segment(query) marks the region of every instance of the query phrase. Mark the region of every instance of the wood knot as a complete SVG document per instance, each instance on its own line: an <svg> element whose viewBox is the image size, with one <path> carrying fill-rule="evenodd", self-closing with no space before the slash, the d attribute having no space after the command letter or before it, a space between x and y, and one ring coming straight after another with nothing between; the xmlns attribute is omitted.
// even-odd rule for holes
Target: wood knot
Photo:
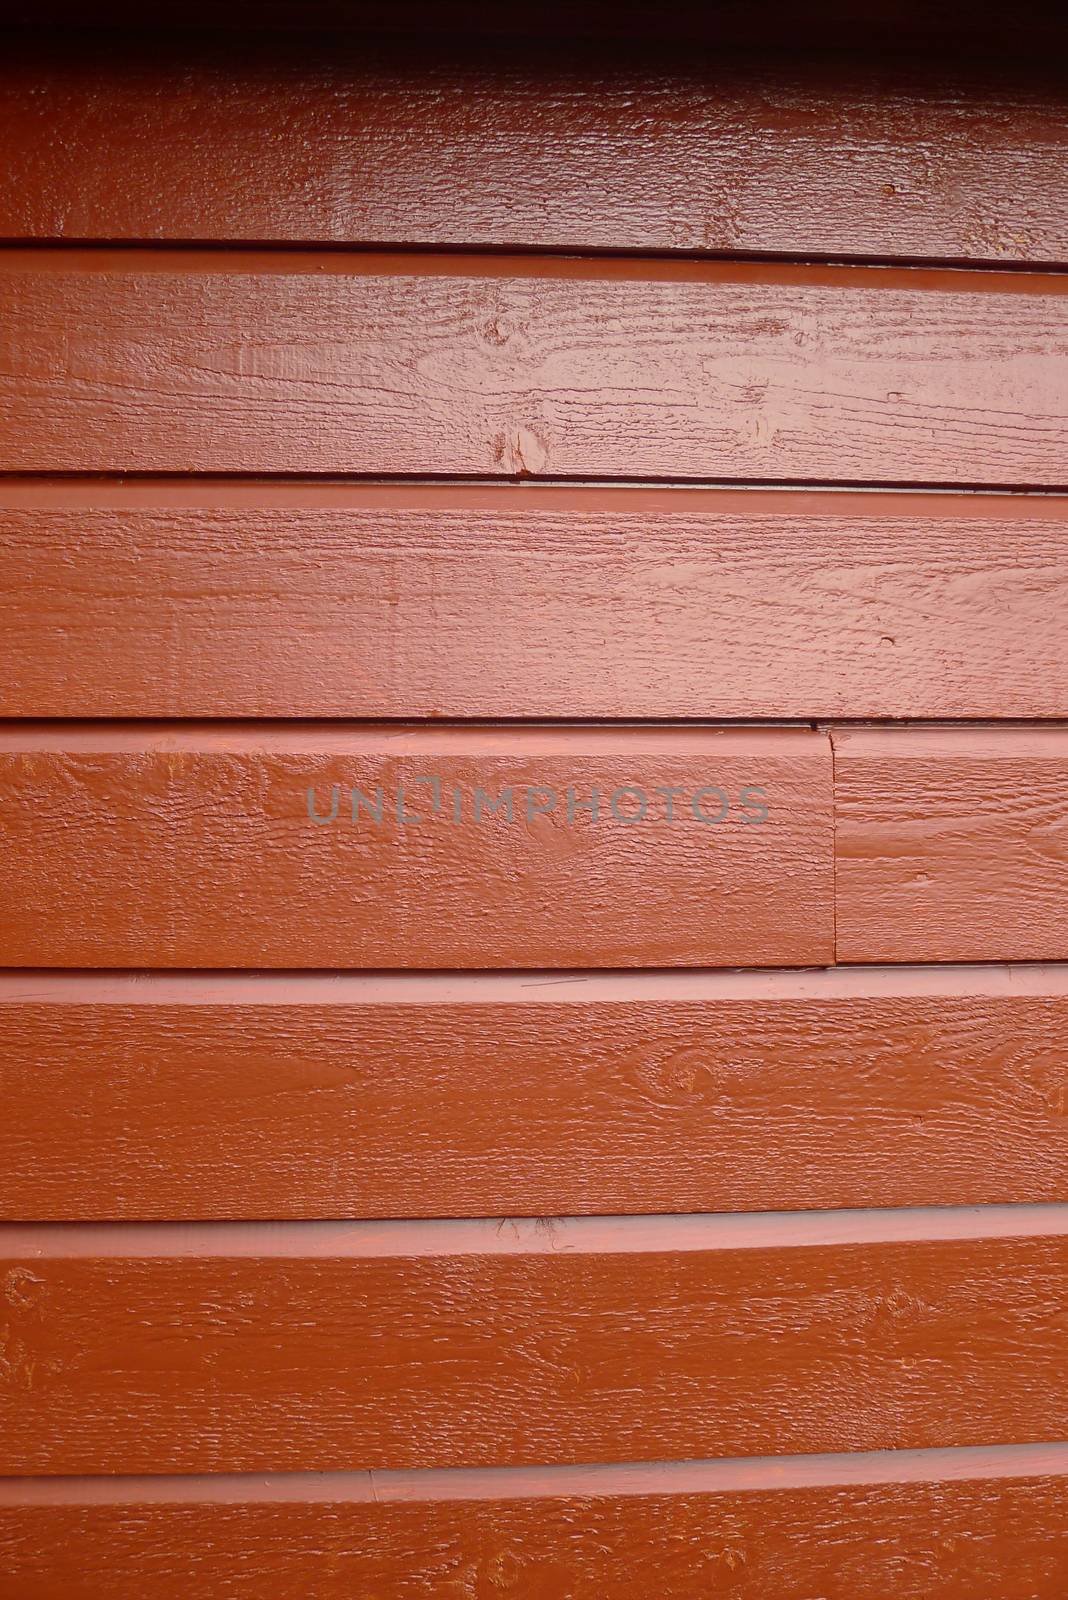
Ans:
<svg viewBox="0 0 1068 1600"><path fill-rule="evenodd" d="M40 1297L44 1290L44 1282L27 1268L19 1267L9 1271L5 1278L3 1287L4 1297L11 1306L17 1309L29 1309Z"/></svg>

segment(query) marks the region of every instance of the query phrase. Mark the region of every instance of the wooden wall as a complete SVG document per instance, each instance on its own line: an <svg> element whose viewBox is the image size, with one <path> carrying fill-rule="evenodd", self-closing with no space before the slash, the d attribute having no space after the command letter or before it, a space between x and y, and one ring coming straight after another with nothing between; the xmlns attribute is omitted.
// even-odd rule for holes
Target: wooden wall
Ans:
<svg viewBox="0 0 1068 1600"><path fill-rule="evenodd" d="M0 794L5 896L0 946L0 1595L11 1600L410 1596L784 1600L1062 1600L1068 1572L1068 342L1068 96L1037 69L651 54L518 44L93 42L80 49L24 34L0 61Z"/></svg>

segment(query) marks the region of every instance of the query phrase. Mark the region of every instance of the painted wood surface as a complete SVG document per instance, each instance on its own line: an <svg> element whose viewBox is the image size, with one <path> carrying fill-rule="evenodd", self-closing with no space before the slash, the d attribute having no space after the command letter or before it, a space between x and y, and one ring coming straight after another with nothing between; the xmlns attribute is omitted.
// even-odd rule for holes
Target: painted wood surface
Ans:
<svg viewBox="0 0 1068 1600"><path fill-rule="evenodd" d="M1057 1442L1068 1432L1068 1394L1062 1380L1068 1349L1068 1206L718 1217L304 1224L6 1226L0 1241L5 1337L0 1406L0 1469L9 1474L322 1470L521 1465L942 1446L950 1416L955 1445Z"/></svg>
<svg viewBox="0 0 1068 1600"><path fill-rule="evenodd" d="M759 1210L1068 1201L1068 976L1062 967L750 974L381 976L5 975L0 978L0 1212L5 1219L410 1217Z"/></svg>
<svg viewBox="0 0 1068 1600"><path fill-rule="evenodd" d="M1068 257L1068 138L1059 88L1031 75L959 67L959 46L940 71L839 62L834 67L717 59L653 63L511 46L481 53L448 44L314 48L295 40L284 63L245 37L238 52L193 41L160 51L81 39L73 50L53 33L44 45L23 42L5 50L0 105L0 235L15 239L291 242L793 254L1063 264Z"/></svg>
<svg viewBox="0 0 1068 1600"><path fill-rule="evenodd" d="M836 891L837 956L842 961L1068 960L1068 730L994 727L981 729L872 729L835 731Z"/></svg>
<svg viewBox="0 0 1068 1600"><path fill-rule="evenodd" d="M1063 486L1068 438L1068 280L1061 276L723 263L416 255L12 250L0 257L0 470L46 472L247 472L735 479L1029 486Z"/></svg>
<svg viewBox="0 0 1068 1600"><path fill-rule="evenodd" d="M348 1600L354 1594L404 1600L439 1592L495 1600L503 1593L528 1600L599 1600L604 1595L688 1600L711 1584L745 1600L811 1600L812 1594L846 1592L854 1600L969 1600L993 1586L1000 1600L1029 1600L1055 1594L1068 1558L1068 1534L1061 1513L1066 1484L1064 1446L568 1469L258 1477L25 1480L0 1481L0 1594L16 1600L53 1600L57 1584L78 1600L184 1600L199 1587L230 1600L258 1600L266 1592Z"/></svg>
<svg viewBox="0 0 1068 1600"><path fill-rule="evenodd" d="M1063 93L1033 70L772 65L497 49L319 46L176 43L168 66L119 40L18 43L0 65L0 238L32 243L0 255L0 717L65 719L0 728L5 907L0 988L0 1470L0 1597L254 1595L685 1596L723 1590L746 1600L1047 1600L1064 1588L1068 1325L1067 736L1063 727L857 729L828 731L704 727L715 719L1066 719L1064 500L920 490L1066 488L1068 288L1061 272L946 269L1066 265ZM347 820L351 784L387 795L384 820ZM606 815L612 792L656 794L652 818ZM437 486L329 482L344 477L450 478Z"/></svg>
<svg viewBox="0 0 1068 1600"><path fill-rule="evenodd" d="M13 912L0 934L0 961L10 966L317 967L549 967L821 964L832 957L831 760L827 736L799 729L394 727L351 729L331 725L41 724L0 729L0 801L10 856L7 886Z"/></svg>
<svg viewBox="0 0 1068 1600"><path fill-rule="evenodd" d="M432 486L28 483L0 485L0 711L14 716L135 717L1051 717L1068 714L1068 501L1060 498L529 486Z"/></svg>

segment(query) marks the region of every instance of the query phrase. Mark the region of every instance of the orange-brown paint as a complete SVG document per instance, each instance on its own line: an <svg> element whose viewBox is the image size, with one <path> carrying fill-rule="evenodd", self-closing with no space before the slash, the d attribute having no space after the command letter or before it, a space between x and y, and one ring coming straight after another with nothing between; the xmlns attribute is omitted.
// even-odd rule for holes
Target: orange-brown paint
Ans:
<svg viewBox="0 0 1068 1600"><path fill-rule="evenodd" d="M0 253L0 471L213 472L837 481L1063 487L1068 409L1068 277L775 265L356 254L245 256L218 252L30 252Z"/></svg>
<svg viewBox="0 0 1068 1600"><path fill-rule="evenodd" d="M9 158L0 171L0 234L13 239L355 244L687 252L1063 264L1068 258L1068 142L1058 97L1025 72L963 64L961 33L933 65L888 63L884 55L820 64L771 59L656 62L638 52L614 60L602 45L580 51L511 44L486 52L446 41L288 43L284 62L248 29L239 42L171 39L168 50L83 38L68 48L57 34L10 44L1 67L0 140Z"/></svg>
<svg viewBox="0 0 1068 1600"><path fill-rule="evenodd" d="M80 1600L187 1599L191 1586L209 1584L242 1600L313 1588L327 1600L350 1600L353 1591L413 1600L430 1590L488 1600L510 1593L531 1600L597 1600L604 1595L688 1600L710 1581L743 1600L766 1600L767 1593L800 1600L847 1580L854 1600L972 1600L978 1586L995 1584L999 1600L1028 1600L1056 1593L1068 1551L1061 1509L1067 1465L1063 1446L595 1468L290 1476L0 1480L0 1556L22 1600L52 1600L57 1582Z"/></svg>
<svg viewBox="0 0 1068 1600"><path fill-rule="evenodd" d="M0 730L0 800L13 850L8 882L16 907L0 937L0 959L13 966L327 967L644 966L821 964L831 958L831 756L827 736L799 729L370 727L180 724L22 725ZM741 798L750 788L766 795L766 822L755 822ZM731 801L721 824L722 800L697 798L711 786ZM644 821L638 818L636 789L649 801Z"/></svg>
<svg viewBox="0 0 1068 1600"><path fill-rule="evenodd" d="M917 33L907 8L676 7L656 29L758 45L759 60L611 48L653 20L641 7L451 8L449 42L251 37L295 18L282 0L264 0L241 39L4 40L0 80L0 728L4 906L0 958L0 1597L295 1596L547 1600L731 1594L742 1600L1061 1600L1065 1585L1066 1067L1064 499L1064 459L1068 428L1063 92L980 16L945 6ZM595 824L589 814L472 818L473 786L699 784L769 791L768 827ZM463 818L358 831L301 817L304 786L417 780L429 771L468 794ZM808 57L796 41L855 42L952 39L945 66ZM463 28L543 37L473 47ZM443 25L413 0L388 22ZM352 23L328 0L302 16Z"/></svg>
<svg viewBox="0 0 1068 1600"><path fill-rule="evenodd" d="M1068 1349L1064 1318L1049 1311L1063 1299L1068 1263L1068 1206L965 1211L803 1214L782 1218L551 1219L465 1223L272 1224L5 1229L0 1248L41 1280L35 1304L19 1314L19 1333L34 1380L0 1386L2 1470L16 1474L312 1470L525 1465L940 1446L951 1410L955 1444L1057 1442L1068 1428L1068 1399L1059 1378Z"/></svg>
<svg viewBox="0 0 1068 1600"><path fill-rule="evenodd" d="M1028 729L1027 728L835 730L836 937L839 961L885 961L1068 960L1068 729Z"/></svg>
<svg viewBox="0 0 1068 1600"><path fill-rule="evenodd" d="M1053 717L1068 714L1068 632L1061 615L1068 584L1068 502L1065 498L656 488L204 483L193 479L114 484L7 481L0 486L0 708L9 716L386 717Z"/></svg>
<svg viewBox="0 0 1068 1600"><path fill-rule="evenodd" d="M8 975L0 981L0 1215L10 1219L371 1217L753 1210L1068 1200L1068 973L1057 966L803 973L364 975Z"/></svg>

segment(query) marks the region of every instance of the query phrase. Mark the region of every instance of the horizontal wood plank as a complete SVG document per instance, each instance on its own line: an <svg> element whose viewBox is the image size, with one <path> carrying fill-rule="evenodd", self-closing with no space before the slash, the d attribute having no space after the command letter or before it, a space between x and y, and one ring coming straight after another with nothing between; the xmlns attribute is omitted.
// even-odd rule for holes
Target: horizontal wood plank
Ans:
<svg viewBox="0 0 1068 1600"><path fill-rule="evenodd" d="M1058 968L695 975L410 977L5 975L0 981L0 1216L14 1220L393 1217L712 1211L1068 1201L1068 973Z"/></svg>
<svg viewBox="0 0 1068 1600"><path fill-rule="evenodd" d="M833 954L830 740L808 730L481 728L347 728L327 725L10 724L0 732L0 801L11 857L6 884L12 912L0 934L0 963L13 966L320 967L550 967L822 964Z"/></svg>
<svg viewBox="0 0 1068 1600"><path fill-rule="evenodd" d="M406 1600L456 1590L476 1600L494 1600L504 1591L532 1600L600 1600L604 1596L690 1600L710 1582L725 1582L737 1600L805 1600L847 1582L850 1600L957 1600L993 1589L1001 1600L1027 1600L1054 1593L1068 1557L1063 1501L1068 1480L1063 1446L993 1449L625 1467L266 1478L8 1480L0 1485L0 1563L18 1600L52 1600L58 1591L80 1600L180 1600L202 1589L237 1600L310 1592L326 1600L373 1593L377 1600Z"/></svg>
<svg viewBox="0 0 1068 1600"><path fill-rule="evenodd" d="M0 259L0 470L46 472L247 472L629 477L1055 486L1064 484L1068 426L1068 278L1045 276L687 262L584 261L505 257L89 252L12 252Z"/></svg>
<svg viewBox="0 0 1068 1600"><path fill-rule="evenodd" d="M1068 729L1003 729L876 729L835 731L836 883L837 956L842 961L1068 960Z"/></svg>
<svg viewBox="0 0 1068 1600"><path fill-rule="evenodd" d="M0 1276L5 1296L4 1382L0 1385L0 1469L9 1474L323 1470L518 1465L1059 1441L1068 1431L1066 1288L1068 1281L1068 1206L963 1212L415 1223L4 1227Z"/></svg>
<svg viewBox="0 0 1068 1600"><path fill-rule="evenodd" d="M429 56L412 40L399 52L374 46L330 52L293 40L282 63L247 37L239 53L170 41L166 54L110 40L104 50L81 38L75 54L51 33L46 46L10 44L5 51L0 102L0 235L12 239L241 241L721 252L1063 263L1068 257L1068 143L1058 90L1038 78L972 69L938 72L848 63L825 67L714 60L653 65L513 47L455 54L443 39Z"/></svg>
<svg viewBox="0 0 1068 1600"><path fill-rule="evenodd" d="M1046 497L499 486L0 484L0 715L86 717L1053 717L1068 713L1068 500Z"/></svg>

